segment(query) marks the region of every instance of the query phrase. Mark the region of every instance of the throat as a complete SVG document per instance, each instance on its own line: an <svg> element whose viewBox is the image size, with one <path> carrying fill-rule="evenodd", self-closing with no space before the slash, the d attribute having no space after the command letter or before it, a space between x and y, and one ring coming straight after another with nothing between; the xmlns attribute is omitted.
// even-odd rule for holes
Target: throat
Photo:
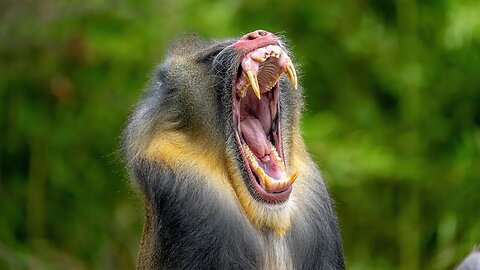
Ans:
<svg viewBox="0 0 480 270"><path fill-rule="evenodd" d="M240 131L243 142L242 144L249 160L249 161L255 172L258 170L259 177L264 177L268 176L274 180L282 180L285 176L284 164L277 150L281 146L278 135L277 105L273 97L274 91L262 93L261 99L249 94L246 98L241 100L240 107Z"/></svg>
<svg viewBox="0 0 480 270"><path fill-rule="evenodd" d="M261 93L261 98L259 99L253 94L248 94L243 98L237 100L238 104L238 132L247 167L250 169L252 179L262 190L268 193L273 194L281 193L287 190L293 182L286 174L285 165L282 158L281 143L281 135L279 129L278 108L278 87L274 85L272 91Z"/></svg>
<svg viewBox="0 0 480 270"><path fill-rule="evenodd" d="M262 93L260 99L251 93L248 94L240 100L239 112L240 124L240 130L246 143L248 144L257 157L261 158L270 153L270 148L269 142L275 146L278 141L278 136L274 138L278 129L278 118L277 114L278 110L278 94L279 90L277 86L270 91Z"/></svg>

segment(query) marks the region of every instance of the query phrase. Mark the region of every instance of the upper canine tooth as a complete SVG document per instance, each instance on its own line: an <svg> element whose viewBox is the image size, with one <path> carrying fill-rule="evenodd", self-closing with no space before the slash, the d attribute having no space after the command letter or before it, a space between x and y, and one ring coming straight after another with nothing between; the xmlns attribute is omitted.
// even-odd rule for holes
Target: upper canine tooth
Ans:
<svg viewBox="0 0 480 270"><path fill-rule="evenodd" d="M285 67L286 74L289 79L291 82L295 90L296 88L297 90L298 85L296 72L294 67L291 61L289 59L288 62L286 66Z"/></svg>
<svg viewBox="0 0 480 270"><path fill-rule="evenodd" d="M258 83L257 76L252 72L254 71L248 70L247 73L247 75L253 90L255 94L259 100L261 99L260 90L260 88Z"/></svg>

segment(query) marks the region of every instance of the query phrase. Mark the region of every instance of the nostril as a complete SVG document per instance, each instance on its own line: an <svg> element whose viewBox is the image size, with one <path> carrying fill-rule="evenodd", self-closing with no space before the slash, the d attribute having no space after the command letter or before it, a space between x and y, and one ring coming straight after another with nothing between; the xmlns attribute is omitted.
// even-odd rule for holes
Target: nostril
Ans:
<svg viewBox="0 0 480 270"><path fill-rule="evenodd" d="M245 51L249 50L253 48L261 47L273 44L277 44L277 37L273 34L267 31L263 30L258 30L257 28L257 30L247 33L240 38L235 44L235 47L240 50ZM244 49L247 48L249 49Z"/></svg>

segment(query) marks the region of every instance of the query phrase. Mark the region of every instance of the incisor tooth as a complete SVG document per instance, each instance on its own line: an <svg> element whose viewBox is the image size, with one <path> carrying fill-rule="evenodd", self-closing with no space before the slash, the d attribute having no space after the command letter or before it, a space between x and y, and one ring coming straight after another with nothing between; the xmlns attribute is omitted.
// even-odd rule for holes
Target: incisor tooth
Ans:
<svg viewBox="0 0 480 270"><path fill-rule="evenodd" d="M282 181L278 183L278 185L280 189L284 189L287 185L287 181Z"/></svg>
<svg viewBox="0 0 480 270"><path fill-rule="evenodd" d="M252 59L256 60L258 62L265 62L267 58L268 57L264 56L252 55Z"/></svg>
<svg viewBox="0 0 480 270"><path fill-rule="evenodd" d="M287 77L288 77L292 84L295 89L297 89L298 85L296 72L294 67L291 61L289 60L288 59L288 63L285 67Z"/></svg>
<svg viewBox="0 0 480 270"><path fill-rule="evenodd" d="M289 186L289 180L285 180L281 181L277 180L274 180L268 176L267 175L264 179L265 187L267 192L269 192L283 190Z"/></svg>
<svg viewBox="0 0 480 270"><path fill-rule="evenodd" d="M272 183L272 190L270 191L276 191L280 189L280 182L275 181L275 182Z"/></svg>
<svg viewBox="0 0 480 270"><path fill-rule="evenodd" d="M247 71L247 75L253 90L255 94L259 100L261 99L260 90L257 78L253 71L249 70Z"/></svg>

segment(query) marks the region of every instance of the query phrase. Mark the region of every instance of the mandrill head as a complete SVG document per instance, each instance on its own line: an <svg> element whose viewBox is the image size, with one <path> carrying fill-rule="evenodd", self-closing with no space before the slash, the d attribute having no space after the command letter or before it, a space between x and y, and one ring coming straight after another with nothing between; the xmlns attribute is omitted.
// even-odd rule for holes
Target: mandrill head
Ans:
<svg viewBox="0 0 480 270"><path fill-rule="evenodd" d="M187 35L174 42L165 60L158 68L145 94L134 111L124 132L123 148L129 169L145 200L145 225L138 261L139 269L344 269L343 251L334 209L321 175L305 148L300 131L300 118L303 107L302 89L298 85L296 72L287 48L283 40L268 31L258 30L237 39L203 41L195 36Z"/></svg>
<svg viewBox="0 0 480 270"><path fill-rule="evenodd" d="M195 176L180 181L176 176L160 181L173 181L172 185L191 186L192 191L198 186L208 187L212 195L238 208L257 229L270 229L282 236L290 227L292 214L298 202L299 190L308 193L308 184L302 184L303 172L310 165L300 133L299 124L303 103L303 96L289 52L281 38L264 30L257 30L238 39L207 41L188 35L174 42L165 62L160 66L143 99L132 117L124 135L124 144L129 164L145 161L156 163L173 171ZM141 189L149 185L140 183Z"/></svg>

